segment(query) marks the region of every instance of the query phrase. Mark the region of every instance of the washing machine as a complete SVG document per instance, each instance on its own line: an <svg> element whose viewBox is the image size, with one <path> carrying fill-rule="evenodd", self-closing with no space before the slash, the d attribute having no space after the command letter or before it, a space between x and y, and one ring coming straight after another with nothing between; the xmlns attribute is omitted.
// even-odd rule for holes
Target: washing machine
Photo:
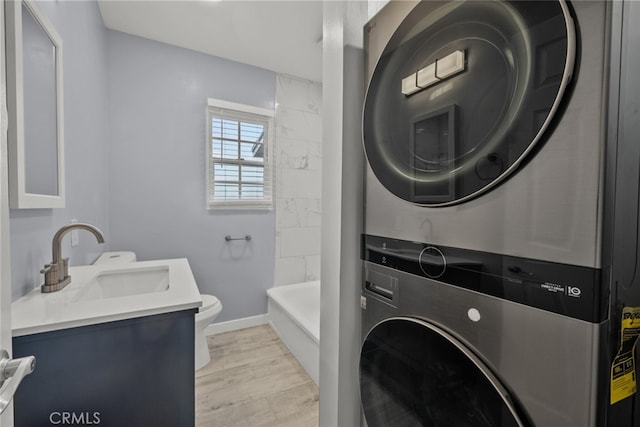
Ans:
<svg viewBox="0 0 640 427"><path fill-rule="evenodd" d="M363 414L368 427L404 426L481 427L585 427L594 425L595 413L592 378L597 362L592 353L598 333L586 323L519 303L508 297L500 298L482 292L489 288L500 287L505 294L524 292L520 283L502 284L500 278L506 276L503 267L515 269L524 265L515 260L506 264L468 252L444 252L448 263L441 277L433 280L422 272L436 273L433 262L424 262L434 248L417 243L384 239L367 241L364 274L362 322L364 334L360 364L360 385Z"/></svg>
<svg viewBox="0 0 640 427"><path fill-rule="evenodd" d="M636 2L574 1L391 1L364 28L367 88L363 116L363 140L367 161L365 184L365 222L361 254L363 262L360 384L364 426L436 426L637 427L640 423L640 404L636 393L612 402L613 364L623 338L621 326L623 307L640 307L638 270L640 153L638 147L640 89L634 76L640 75L639 33L640 7Z"/></svg>

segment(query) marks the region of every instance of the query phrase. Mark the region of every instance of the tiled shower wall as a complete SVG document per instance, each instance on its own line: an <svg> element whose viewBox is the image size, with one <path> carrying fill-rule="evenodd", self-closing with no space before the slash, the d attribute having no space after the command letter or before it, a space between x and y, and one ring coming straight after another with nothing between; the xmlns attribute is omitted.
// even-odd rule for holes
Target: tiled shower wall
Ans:
<svg viewBox="0 0 640 427"><path fill-rule="evenodd" d="M322 86L318 83L290 76L279 74L277 78L276 95L275 138L275 205L276 215L275 276L274 285L276 286L320 279L321 170L322 154L321 146L322 138Z"/></svg>

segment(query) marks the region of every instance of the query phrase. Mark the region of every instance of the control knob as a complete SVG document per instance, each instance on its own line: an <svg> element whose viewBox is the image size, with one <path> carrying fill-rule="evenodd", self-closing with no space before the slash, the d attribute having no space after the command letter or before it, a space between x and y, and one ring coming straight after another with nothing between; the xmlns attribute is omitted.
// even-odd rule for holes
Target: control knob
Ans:
<svg viewBox="0 0 640 427"><path fill-rule="evenodd" d="M442 252L438 248L431 246L426 246L421 252L419 256L419 264L421 269L426 276L430 278L436 279L442 276L446 269L446 260Z"/></svg>

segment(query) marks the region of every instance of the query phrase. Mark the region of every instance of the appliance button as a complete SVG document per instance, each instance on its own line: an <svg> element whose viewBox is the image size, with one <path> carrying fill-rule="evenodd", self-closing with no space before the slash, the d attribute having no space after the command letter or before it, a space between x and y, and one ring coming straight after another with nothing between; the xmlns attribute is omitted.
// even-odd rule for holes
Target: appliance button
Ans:
<svg viewBox="0 0 640 427"><path fill-rule="evenodd" d="M509 266L507 268L508 271L514 273L514 274L518 274L522 272L522 270L520 267L513 265Z"/></svg>
<svg viewBox="0 0 640 427"><path fill-rule="evenodd" d="M481 315L478 309L474 308L470 308L467 313L468 316L471 321L476 322L480 321L481 319Z"/></svg>
<svg viewBox="0 0 640 427"><path fill-rule="evenodd" d="M422 250L419 256L419 264L421 269L426 276L433 279L441 277L444 273L446 269L446 260L441 251L437 248L429 245Z"/></svg>

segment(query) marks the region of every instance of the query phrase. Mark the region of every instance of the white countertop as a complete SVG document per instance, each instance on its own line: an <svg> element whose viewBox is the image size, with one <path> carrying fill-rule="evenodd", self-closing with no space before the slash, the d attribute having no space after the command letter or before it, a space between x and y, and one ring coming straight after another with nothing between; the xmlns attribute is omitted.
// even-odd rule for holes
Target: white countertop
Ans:
<svg viewBox="0 0 640 427"><path fill-rule="evenodd" d="M202 303L201 297L187 259L170 259L138 262L125 264L108 264L72 267L68 270L72 281L62 290L50 293L41 293L39 287L12 304L12 331L14 337L127 319L172 312L200 307ZM166 291L85 301L74 301L74 297L78 294L84 284L88 283L101 272L134 268L162 267L169 266L169 287Z"/></svg>

